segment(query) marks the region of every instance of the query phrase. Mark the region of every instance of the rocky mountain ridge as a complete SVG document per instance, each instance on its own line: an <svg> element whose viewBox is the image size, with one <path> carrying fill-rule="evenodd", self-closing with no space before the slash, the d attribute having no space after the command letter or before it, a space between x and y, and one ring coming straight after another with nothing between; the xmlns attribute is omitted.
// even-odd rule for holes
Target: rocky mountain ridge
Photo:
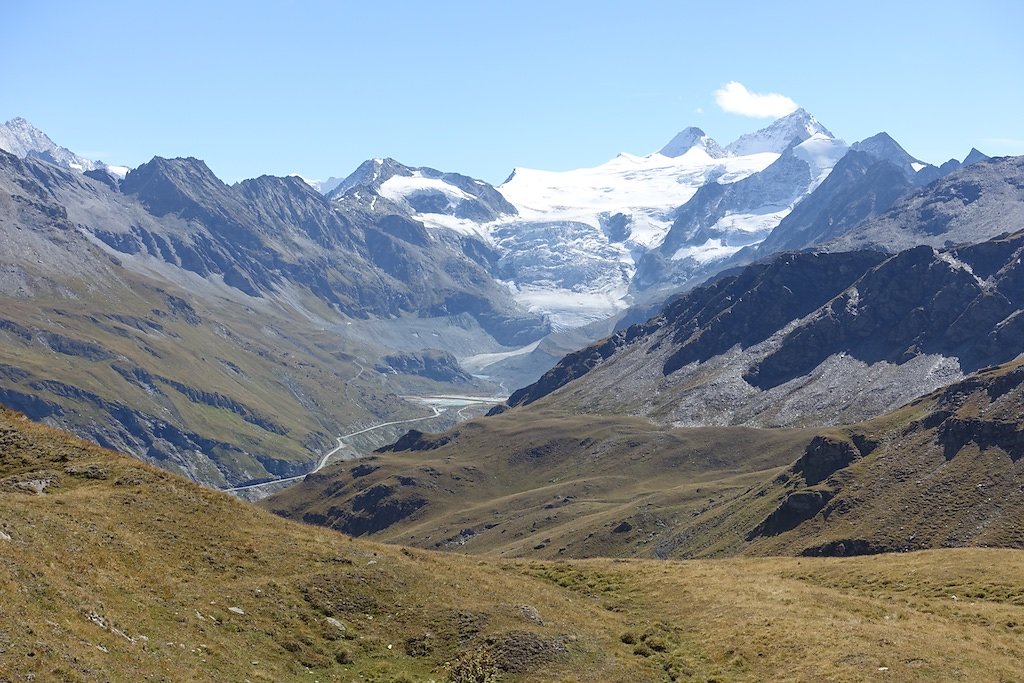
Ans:
<svg viewBox="0 0 1024 683"><path fill-rule="evenodd" d="M791 211L805 202L823 203L811 196L844 154L847 146L802 108L723 148L697 127L683 130L658 152L643 158L625 154L600 167L560 173L518 169L498 188L460 174L405 166L392 159L370 159L327 192L332 204L343 213L367 215L372 223L396 215L412 219L450 240L455 233L520 305L538 315L549 315L558 329L581 327L616 314L633 303L649 304L706 279L721 270L763 256L782 243L793 249L798 238L766 240ZM896 165L915 184L925 184L958 166L952 159L940 169L915 160L884 132L852 146ZM224 207L235 203L219 187L195 176L198 187L219 196ZM93 176L117 189L118 180L97 169ZM834 179L833 186L856 181L847 174ZM803 230L799 235L813 239L824 232ZM847 212L847 222L860 214ZM129 187L138 189L138 177Z"/></svg>
<svg viewBox="0 0 1024 683"><path fill-rule="evenodd" d="M696 245L734 240L737 210L755 218L770 204L780 216L816 185L836 188L829 202L842 198L845 182L825 183L845 144L808 127L802 114L776 125L808 135L782 152L712 158L710 141L692 131L680 156L619 157L595 174L556 174L543 182L576 177L589 191L612 178L637 177L619 188L638 202L636 214L600 212L583 221L568 211L556 219L503 197L503 192L531 178L525 171L500 188L457 174L406 167L392 160L370 161L326 198L298 178L264 176L228 186L198 159L154 159L118 179L98 170L81 173L37 159L1 155L3 228L8 257L0 274L4 294L25 305L8 304L11 342L5 388L21 407L114 446L166 461L198 478L224 485L301 469L302 456L329 442L328 401L313 402L303 380L264 365L267 358L285 364L274 352L257 361L261 382L296 399L289 408L247 399L240 377L256 371L233 358L207 374L214 386L188 372L165 373L161 359L182 349L157 351L150 336L172 346L193 333L205 337L198 350L231 328L243 353L267 354L268 338L288 337L289 352L316 364L337 356L360 384L386 381L408 387L431 381L475 382L456 365L462 360L510 388L533 380L560 355L588 337L576 335L556 344L537 345L546 332L591 320L594 330L625 303L636 259L656 235L652 216L675 215L670 256ZM102 349L73 381L47 372L35 340L70 340L61 349ZM66 310L63 299L93 300L95 291L126 304L112 314L132 322L132 331L103 322L111 312L97 306L57 324L51 310ZM162 330L165 294L190 305L202 323L192 332ZM287 458L274 458L250 446L235 452L243 433L255 428L267 433ZM210 408L232 424L229 437L194 428L192 413ZM146 409L118 410L113 388L124 382ZM659 195L662 182L681 187L694 195L681 207ZM954 173L996 176L1010 171L991 160ZM273 317L275 325L260 325L257 319L227 324L236 309ZM170 411L176 437L162 437L161 410ZM262 417L282 411L290 416L268 432ZM333 334L340 342L313 349L305 340ZM710 267L674 283L685 287L714 271ZM443 358L444 370L428 369L426 358ZM44 295L52 299L38 311L27 303ZM297 416L296 404L312 410L313 421ZM375 415L386 413L378 401L367 401ZM134 289L146 294L135 298L121 294ZM557 309L569 317L544 317ZM47 343L44 354L60 353Z"/></svg>
<svg viewBox="0 0 1024 683"><path fill-rule="evenodd" d="M50 163L0 152L0 296L3 302L0 389L3 401L34 416L212 485L223 486L302 474L351 423L364 425L423 415L423 408L395 396L417 389L439 394L449 382L491 393L490 386L466 375L444 349L495 350L536 339L546 331L544 319L522 312L490 275L485 249L462 237L434 238L419 224L401 215L379 218L342 211L297 178L262 177L228 187L197 159L153 159L113 185ZM385 376L373 369L382 356L433 347L450 367L445 378L433 380L414 364L390 369Z"/></svg>
<svg viewBox="0 0 1024 683"><path fill-rule="evenodd" d="M891 252L921 244L937 247L981 241L997 234L1018 230L1024 222L1024 157L1001 157L962 165L959 169L904 197L885 212L846 231L826 244L826 248L833 250L881 247Z"/></svg>

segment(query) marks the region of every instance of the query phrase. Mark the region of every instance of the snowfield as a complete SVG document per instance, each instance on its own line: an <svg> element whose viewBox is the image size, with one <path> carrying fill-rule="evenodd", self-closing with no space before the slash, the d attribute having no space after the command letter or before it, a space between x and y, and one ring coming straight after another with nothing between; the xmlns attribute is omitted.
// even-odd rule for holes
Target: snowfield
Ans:
<svg viewBox="0 0 1024 683"><path fill-rule="evenodd" d="M778 158L779 154L765 153L742 157L712 158L702 149L695 147L675 158L656 153L641 157L625 153L597 167L558 172L517 168L509 180L497 188L519 210L521 218L546 221L559 220L581 222L601 230L601 217L622 213L641 225L639 233L630 232L630 243L649 249L660 244L671 223L671 212L688 201L699 187L710 181L730 183L762 170Z"/></svg>
<svg viewBox="0 0 1024 683"><path fill-rule="evenodd" d="M377 197L404 208L430 230L446 230L479 239L492 249L493 267L500 279L509 282L514 298L528 310L547 314L556 328L578 327L611 316L632 304L630 286L642 256L659 247L670 261L686 261L707 271L742 248L760 243L798 203L821 183L849 148L802 108L723 147L698 128L685 128L658 151L645 156L623 153L598 166L565 171L518 168L496 189L481 181L428 169L406 167L391 159L367 161L339 185L338 193L353 189L366 190L369 210L375 209ZM676 220L702 187L712 185L731 189L727 192L705 191L700 205L690 205L689 217L704 221L699 227Z"/></svg>

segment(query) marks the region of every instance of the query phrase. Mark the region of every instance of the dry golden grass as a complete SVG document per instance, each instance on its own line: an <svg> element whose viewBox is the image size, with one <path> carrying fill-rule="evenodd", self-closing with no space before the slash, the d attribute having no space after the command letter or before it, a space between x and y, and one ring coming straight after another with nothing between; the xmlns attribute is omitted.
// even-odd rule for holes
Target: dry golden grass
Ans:
<svg viewBox="0 0 1024 683"><path fill-rule="evenodd" d="M532 408L465 423L439 438L451 441L438 449L384 454L372 460L340 463L260 503L265 507L286 516L356 533L360 524L396 522L373 535L378 540L432 549L450 549L496 557L549 557L651 556L667 531L684 528L708 509L740 495L797 458L815 433L811 430L762 430L743 428L673 429L655 425L643 418L606 416L569 416ZM385 486L389 492L382 502L361 511L357 499ZM388 520L389 510L421 501L427 504L404 519ZM614 531L625 520L632 528L626 532Z"/></svg>
<svg viewBox="0 0 1024 683"><path fill-rule="evenodd" d="M765 558L655 563L648 561L592 561L535 565L532 573L600 595L600 601L627 614L648 614L651 618L637 621L628 634L641 651L683 680L861 681L866 680L921 681L951 680L1010 681L1020 680L1024 629L1024 555L1021 551L960 549L842 559Z"/></svg>
<svg viewBox="0 0 1024 683"><path fill-rule="evenodd" d="M0 410L0 588L0 681L397 681L466 680L473 668L504 681L705 681L1016 680L1024 652L1024 552L972 549L839 560L779 558L674 562L605 560L569 561L492 561L360 542L326 530L297 525L167 473ZM29 491L33 482L52 480L41 495Z"/></svg>

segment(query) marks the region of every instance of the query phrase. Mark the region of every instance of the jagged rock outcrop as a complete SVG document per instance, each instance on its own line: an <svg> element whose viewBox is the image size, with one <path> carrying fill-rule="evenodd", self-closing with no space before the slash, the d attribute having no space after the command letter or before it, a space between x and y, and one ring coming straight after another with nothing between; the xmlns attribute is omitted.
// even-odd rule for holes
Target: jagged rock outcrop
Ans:
<svg viewBox="0 0 1024 683"><path fill-rule="evenodd" d="M375 452L379 453L413 451L427 451L437 449L449 442L452 437L452 434L441 435L431 434L427 434L418 430L412 429L407 432L392 444L379 448Z"/></svg>
<svg viewBox="0 0 1024 683"><path fill-rule="evenodd" d="M869 453L877 444L860 438L857 445L852 441L821 436L816 436L809 444L802 455L792 467L793 472L802 476L806 482L811 485L817 484L825 480L837 471L847 467L859 458Z"/></svg>
<svg viewBox="0 0 1024 683"><path fill-rule="evenodd" d="M937 247L979 242L1004 232L1012 232L1024 228L1024 157L1002 157L970 164L903 198L883 214L868 221L829 243L827 249L844 250L862 248L876 248L894 252L921 244Z"/></svg>

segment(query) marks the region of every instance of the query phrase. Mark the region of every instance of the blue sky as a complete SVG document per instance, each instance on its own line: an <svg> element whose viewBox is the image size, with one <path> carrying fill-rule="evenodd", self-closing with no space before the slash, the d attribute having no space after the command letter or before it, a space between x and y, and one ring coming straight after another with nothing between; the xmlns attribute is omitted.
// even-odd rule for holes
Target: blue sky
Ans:
<svg viewBox="0 0 1024 683"><path fill-rule="evenodd" d="M622 2L256 2L35 2L14 0L4 6L5 37L0 44L0 120L23 115L64 146L84 155L134 167L154 156L200 156L224 180L297 172L316 178L347 175L366 157L392 156L405 163L461 172L498 183L516 166L561 170L599 164L621 151L643 154L656 150L682 128L696 124L723 144L772 120L724 112L713 93L733 81L756 93L779 93L807 109L848 143L885 129L914 155L936 164L976 147L989 154L1024 154L1024 4L1016 1L932 2Z"/></svg>

